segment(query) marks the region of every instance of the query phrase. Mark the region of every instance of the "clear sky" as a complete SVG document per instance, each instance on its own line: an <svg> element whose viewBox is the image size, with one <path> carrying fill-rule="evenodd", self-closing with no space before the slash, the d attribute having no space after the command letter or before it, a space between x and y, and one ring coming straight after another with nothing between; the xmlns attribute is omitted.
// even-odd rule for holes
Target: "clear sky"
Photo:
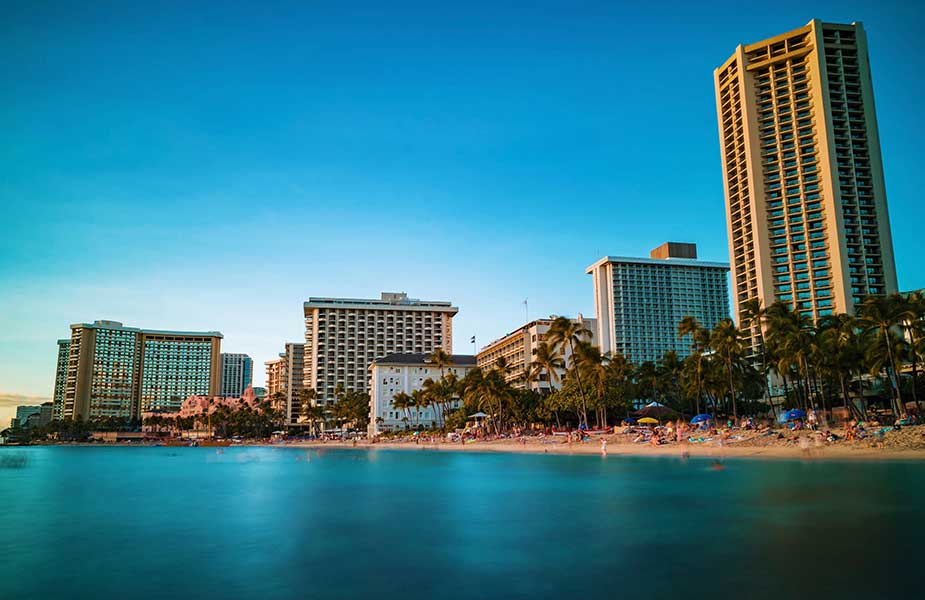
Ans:
<svg viewBox="0 0 925 600"><path fill-rule="evenodd" d="M456 352L471 352L470 335L484 343L520 325L528 297L530 317L593 312L591 281L583 269L604 254L643 255L665 240L697 242L703 259L728 261L712 72L735 48L803 25L814 17L837 22L863 21L868 34L900 288L924 287L921 190L925 42L922 6L914 2L802 1L742 2L585 2L271 2L173 3L39 2L7 3L0 28L0 203L5 233L0 239L0 424L10 415L9 406L52 394L57 339L69 335L68 324L104 318L149 328L223 331L225 351L249 353L256 361L255 380L263 382L263 362L303 335L301 303L311 295L377 297L380 291L406 291L413 297L452 301L461 308L454 325Z"/></svg>

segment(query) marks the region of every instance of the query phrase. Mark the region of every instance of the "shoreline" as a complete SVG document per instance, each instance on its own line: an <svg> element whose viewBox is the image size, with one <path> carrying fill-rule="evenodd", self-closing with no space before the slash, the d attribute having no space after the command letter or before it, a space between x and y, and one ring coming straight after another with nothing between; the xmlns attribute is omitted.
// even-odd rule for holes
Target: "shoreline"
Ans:
<svg viewBox="0 0 925 600"><path fill-rule="evenodd" d="M522 443L509 440L499 440L466 444L452 443L359 443L355 446L350 443L332 442L301 442L282 444L253 444L249 446L276 448L393 450L412 451L493 453L527 454L565 456L574 455L612 457L658 457L728 459L792 460L871 461L925 461L925 449L886 449L827 446L811 449L807 452L798 447L787 447L777 446L763 447L727 445L723 447L694 444L672 445L654 447L637 444L624 444L608 442L607 454L603 456L596 442L575 443L570 447L565 443L546 444L535 442Z"/></svg>
<svg viewBox="0 0 925 600"><path fill-rule="evenodd" d="M803 448L797 445L740 445L732 441L721 446L710 443L678 443L656 446L626 442L609 436L606 455L601 452L599 438L584 442L569 443L550 439L546 441L529 440L525 443L509 439L471 442L463 444L443 441L415 443L411 441L371 443L363 440L354 445L351 441L305 441L278 443L258 442L235 444L228 446L201 446L210 448L261 447L265 448L390 450L411 451L529 454L562 456L643 457L707 458L716 460L733 459L837 461L925 461L925 448L876 448L864 445L832 444ZM182 448L186 446L169 446L120 442L111 443L38 444L27 446L0 446L1 448L56 447L97 447L101 448L124 447L159 447Z"/></svg>

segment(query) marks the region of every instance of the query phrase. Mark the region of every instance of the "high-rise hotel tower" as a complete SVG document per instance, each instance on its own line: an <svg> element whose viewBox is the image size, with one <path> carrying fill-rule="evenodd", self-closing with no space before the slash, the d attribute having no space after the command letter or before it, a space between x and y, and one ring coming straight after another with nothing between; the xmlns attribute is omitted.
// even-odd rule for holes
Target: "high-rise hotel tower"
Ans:
<svg viewBox="0 0 925 600"><path fill-rule="evenodd" d="M449 302L412 299L404 293L383 293L379 299L329 298L311 298L304 304L305 332L303 384L306 389L313 388L317 393L317 403L324 405L335 401L338 388L364 392L368 390L369 367L373 360L392 354L409 353L433 353L437 348L452 353L452 318L459 310Z"/></svg>
<svg viewBox="0 0 925 600"><path fill-rule="evenodd" d="M734 54L714 72L730 249L734 306L737 322L744 302L758 297L765 307L779 300L812 319L837 312L850 312L866 296L897 292L897 285L866 37L861 24L830 24L814 20L803 27L757 43L738 46Z"/></svg>
<svg viewBox="0 0 925 600"><path fill-rule="evenodd" d="M144 412L159 410L177 410L189 395L218 395L221 381L220 345L223 334L216 332L187 332L152 330L127 327L117 321L99 320L92 323L71 324L71 339L58 340L58 362L54 398L54 419L64 419L114 417L136 419Z"/></svg>

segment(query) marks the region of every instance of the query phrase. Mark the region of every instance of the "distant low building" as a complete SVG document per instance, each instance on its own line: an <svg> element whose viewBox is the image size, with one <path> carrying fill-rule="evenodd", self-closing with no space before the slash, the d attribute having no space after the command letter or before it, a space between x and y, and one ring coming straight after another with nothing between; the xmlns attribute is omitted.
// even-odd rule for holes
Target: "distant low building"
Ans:
<svg viewBox="0 0 925 600"><path fill-rule="evenodd" d="M34 415L39 415L41 411L41 406L24 405L16 407L16 416L11 421L10 425L12 428L27 427L29 418Z"/></svg>
<svg viewBox="0 0 925 600"><path fill-rule="evenodd" d="M256 409L259 403L253 387L249 386L240 397L214 396L191 395L183 401L178 410L161 410L149 411L142 414L143 425L142 430L146 432L153 431L158 428L144 423L154 417L162 417L170 419L191 417L195 419L213 414L219 407L224 406L236 410L245 406Z"/></svg>
<svg viewBox="0 0 925 600"><path fill-rule="evenodd" d="M434 407L406 410L393 406L392 401L396 394L403 392L410 395L416 390L422 389L427 379L438 380L447 373L454 373L460 380L472 369L476 367L476 358L471 355L452 355L450 363L441 368L431 362L430 354L411 353L407 354L392 354L372 361L370 368L370 414L369 435L376 435L383 432L401 430L414 425L421 425L428 429L438 420ZM449 408L454 409L460 406L460 400L455 400Z"/></svg>

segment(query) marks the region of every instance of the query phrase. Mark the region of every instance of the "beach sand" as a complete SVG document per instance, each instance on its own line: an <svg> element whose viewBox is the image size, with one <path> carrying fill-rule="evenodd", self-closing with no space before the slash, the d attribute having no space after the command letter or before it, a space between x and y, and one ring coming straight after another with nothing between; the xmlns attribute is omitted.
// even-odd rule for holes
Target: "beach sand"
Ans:
<svg viewBox="0 0 925 600"><path fill-rule="evenodd" d="M499 452L568 455L602 455L600 438L607 439L607 457L629 456L737 458L840 460L925 460L925 425L887 434L883 448L877 448L869 441L824 443L819 446L812 442L806 450L792 436L784 439L757 436L737 441L728 441L720 445L715 442L693 443L686 442L654 446L633 442L625 435L593 436L588 441L569 444L560 437L548 437L544 440L528 437L525 443L519 440L507 439L463 443L422 439L419 444L410 440L373 442L359 441L355 446L352 441L302 442L289 442L277 445L312 448L355 448L446 451L455 452Z"/></svg>

